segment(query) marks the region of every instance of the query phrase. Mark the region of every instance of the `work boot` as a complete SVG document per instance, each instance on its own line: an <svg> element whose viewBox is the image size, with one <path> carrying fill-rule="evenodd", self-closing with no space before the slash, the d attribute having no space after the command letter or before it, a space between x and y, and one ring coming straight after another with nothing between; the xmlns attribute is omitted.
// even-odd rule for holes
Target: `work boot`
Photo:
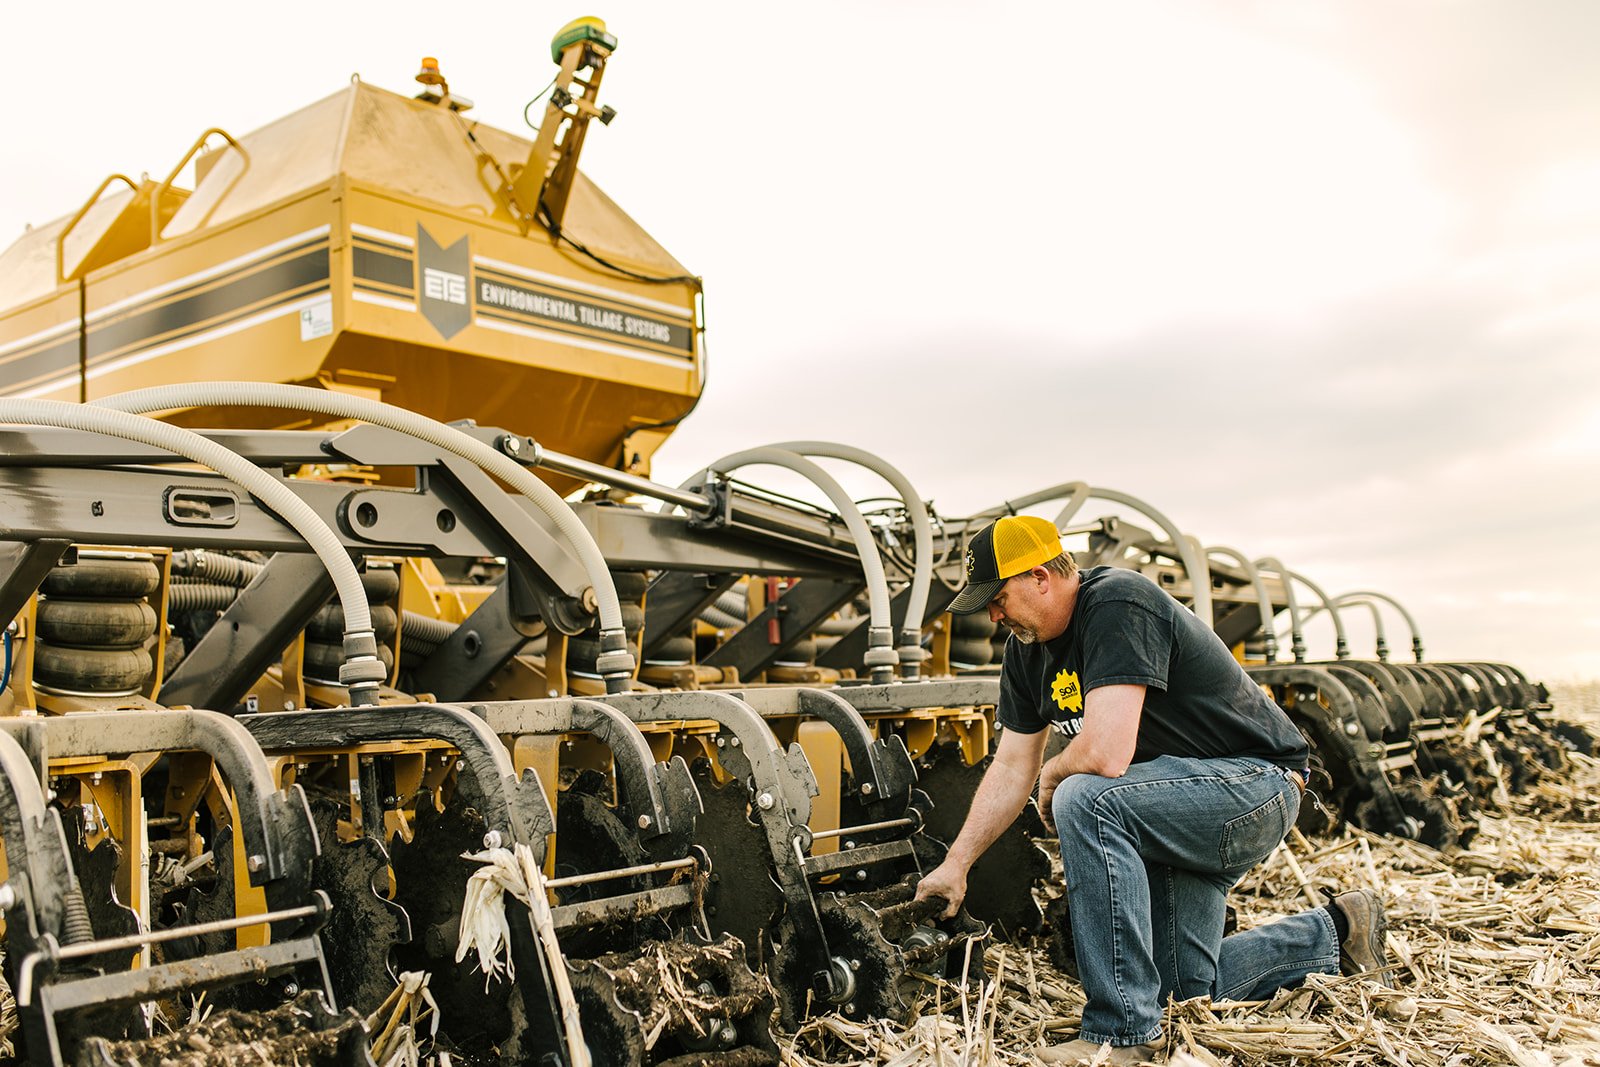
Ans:
<svg viewBox="0 0 1600 1067"><path fill-rule="evenodd" d="M1382 985L1393 987L1393 981L1389 972L1385 938L1387 923L1380 897L1371 889L1359 889L1340 894L1332 901L1346 917L1349 929L1340 946L1340 972L1345 975L1368 974Z"/></svg>
<svg viewBox="0 0 1600 1067"><path fill-rule="evenodd" d="M1037 1060L1050 1064L1069 1064L1084 1065L1094 1063L1114 1066L1154 1064L1157 1056L1166 1050L1167 1043L1164 1035L1153 1042L1129 1046L1106 1046L1080 1038L1066 1043L1040 1048L1035 1053ZM1107 1055L1102 1059L1098 1059L1103 1049L1107 1050Z"/></svg>

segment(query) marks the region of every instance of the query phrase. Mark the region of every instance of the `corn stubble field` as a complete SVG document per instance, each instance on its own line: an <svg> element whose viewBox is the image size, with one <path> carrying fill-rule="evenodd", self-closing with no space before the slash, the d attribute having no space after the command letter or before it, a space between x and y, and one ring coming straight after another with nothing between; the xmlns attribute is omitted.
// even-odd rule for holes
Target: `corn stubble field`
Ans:
<svg viewBox="0 0 1600 1067"><path fill-rule="evenodd" d="M1573 774L1565 780L1540 782L1524 796L1486 798L1479 831L1468 848L1442 852L1411 842L1351 830L1331 839L1309 840L1295 833L1272 858L1247 876L1232 896L1242 928L1325 901L1325 894L1363 885L1379 889L1387 900L1396 989L1338 976L1313 976L1305 987L1262 1003L1184 1002L1170 1007L1171 1064L1247 1067L1312 1063L1354 1067L1372 1064L1436 1067L1490 1064L1542 1067L1600 1065L1600 780L1600 761L1573 754ZM1034 1063L1033 1049L1074 1036L1083 999L1076 982L1051 968L1045 947L996 944L987 954L982 982L948 982L932 990L911 1025L854 1023L834 1014L815 1018L780 1043L787 1066L870 1064L881 1067L1009 1065ZM1560 715L1600 728L1600 682L1558 687L1551 696ZM450 1056L405 1041L387 1042L379 1063L450 1065ZM8 1036L16 1021L9 992L0 985L0 1033ZM0 1037L0 1059L9 1060L7 1042Z"/></svg>
<svg viewBox="0 0 1600 1067"><path fill-rule="evenodd" d="M1478 834L1467 848L1443 853L1412 842L1351 831L1325 841L1292 836L1280 852L1247 876L1231 896L1243 928L1326 901L1325 894L1365 885L1381 890L1388 904L1390 953L1397 966L1395 990L1351 978L1314 976L1306 987L1263 1003L1212 1004L1200 999L1171 1007L1172 1064L1249 1067L1311 1063L1356 1067L1371 1064L1447 1067L1481 1064L1552 1067L1600 1062L1600 761L1574 755L1570 780L1538 783L1526 796L1486 800ZM1033 1063L1034 1048L1074 1037L1083 1000L1076 983L1051 968L1044 950L1000 945L990 951L981 992L950 987L909 1027L859 1025L833 1016L814 1020L784 1043L785 1062L796 1065L861 1063L895 1067ZM1600 682L1557 687L1551 698L1561 716L1600 726Z"/></svg>

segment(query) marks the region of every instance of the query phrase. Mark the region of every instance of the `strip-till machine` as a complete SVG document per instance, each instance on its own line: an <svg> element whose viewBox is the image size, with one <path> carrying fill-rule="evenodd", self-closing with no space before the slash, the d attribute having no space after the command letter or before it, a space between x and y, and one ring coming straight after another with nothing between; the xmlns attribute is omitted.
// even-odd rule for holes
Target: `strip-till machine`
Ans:
<svg viewBox="0 0 1600 1067"><path fill-rule="evenodd" d="M467 1059L540 1062L772 1061L776 1032L820 1011L896 1020L980 973L985 939L1040 934L1049 865L1024 817L975 869L968 910L948 921L913 900L913 885L956 833L991 749L1000 646L987 619L949 617L966 537L996 513L1050 507L1083 563L1139 567L1212 624L1312 739L1327 809L1307 809L1307 830L1348 822L1446 845L1471 832L1474 803L1563 766L1562 745L1593 748L1586 732L1547 720L1547 693L1505 664L1427 664L1413 623L1413 665L1353 658L1341 634L1333 661L1307 661L1298 585L1327 613L1376 608L1381 593L1333 597L1275 560L1202 544L1126 493L1069 482L967 518L938 517L899 471L872 454L826 441L783 442L722 456L681 487L651 481L648 461L703 388L698 282L575 169L603 74L616 40L586 20L556 38L557 80L533 142L471 122L433 63L414 101L361 84L198 158L195 186L108 179L78 214L29 232L0 261L0 619L8 620L0 727L0 831L5 845L5 968L22 1024L13 1038L33 1062L126 1062L110 1042L183 1019L195 997L254 1011L291 1001L342 1062L370 1062L358 1015L381 1017L402 975L425 975L441 1039ZM817 460L862 466L891 485L893 507L867 514ZM759 488L744 471L777 466L815 486L816 506ZM252 381L194 383L216 365L245 367ZM1077 518L1090 499L1149 519ZM1293 664L1278 664L1276 619L1288 612ZM525 902L485 909L488 882Z"/></svg>
<svg viewBox="0 0 1600 1067"><path fill-rule="evenodd" d="M0 611L15 618L4 736L9 964L28 1046L61 1055L107 1023L105 1009L221 985L249 1004L308 983L365 1012L379 1006L400 971L428 971L447 1035L462 1048L535 1059L573 1039L556 987L566 985L595 1054L618 1062L772 1049L771 1017L789 1027L816 1010L904 1018L931 982L976 973L985 927L1023 937L1041 925L1032 890L1047 868L1025 825L1014 827L975 875L974 913L945 923L911 900L911 884L956 829L991 745L992 667L951 662L953 569L914 564L957 555L963 523L948 522L903 569L890 545L918 540L911 523L877 525L787 504L731 480L713 463L694 489L673 488L617 472L612 488L673 506L534 501L467 472L529 457L572 473L602 474L499 429L430 427L443 446L404 431L412 416L369 401L286 386L238 386L241 401L333 406L363 424L339 431L191 431L142 420L166 448L121 436L127 410L174 407L188 387L164 388L86 406L31 404L0 437L9 577ZM1492 774L1493 754L1441 770L1460 721L1502 716L1490 737L1559 769L1553 737L1533 727L1548 705L1515 669L1491 664L1307 663L1252 666L1314 740L1336 817L1412 837L1462 832L1467 773ZM551 959L524 910L507 913L516 983L490 983L457 953L475 852L522 848L545 874L560 953ZM1220 569L1197 584L1171 540L1110 519L1083 525L1085 563L1137 564L1191 605L1195 587L1258 613L1239 641L1256 640L1275 588L1259 572L1233 588ZM178 465L217 444L255 470L408 463L410 487L328 478L277 479L335 547L313 552L287 506L258 498L226 476ZM786 586L729 632L714 608L738 584L765 593L769 574ZM485 582L442 580L451 564L488 566ZM759 458L809 470L797 452L769 448ZM458 623L441 618L441 605L476 600ZM140 669L111 670L133 649Z"/></svg>

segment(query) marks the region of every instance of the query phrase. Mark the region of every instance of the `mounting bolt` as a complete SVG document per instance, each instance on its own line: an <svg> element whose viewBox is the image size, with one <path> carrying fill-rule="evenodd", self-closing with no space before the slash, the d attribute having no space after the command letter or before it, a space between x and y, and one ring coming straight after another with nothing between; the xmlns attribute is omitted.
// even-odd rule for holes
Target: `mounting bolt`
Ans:
<svg viewBox="0 0 1600 1067"><path fill-rule="evenodd" d="M860 791L863 796L870 796L875 792L873 784L870 782L865 782L860 786Z"/></svg>
<svg viewBox="0 0 1600 1067"><path fill-rule="evenodd" d="M291 980L286 982L283 987L283 995L288 998L292 998L298 996L300 992L300 987L297 982Z"/></svg>
<svg viewBox="0 0 1600 1067"><path fill-rule="evenodd" d="M719 1032L718 1036L721 1043L725 1046L731 1046L737 1041L737 1033L732 1025L724 1025Z"/></svg>
<svg viewBox="0 0 1600 1067"><path fill-rule="evenodd" d="M295 711L295 704L293 700L284 701L283 709L286 711Z"/></svg>
<svg viewBox="0 0 1600 1067"><path fill-rule="evenodd" d="M936 941L942 943L949 940L949 935L943 931L936 931L935 936Z"/></svg>
<svg viewBox="0 0 1600 1067"><path fill-rule="evenodd" d="M16 893L13 887L8 883L0 887L0 912L7 912L15 905L17 900Z"/></svg>
<svg viewBox="0 0 1600 1067"><path fill-rule="evenodd" d="M1354 722L1347 722L1345 726L1345 732L1350 735L1354 736L1360 733L1360 728L1358 724Z"/></svg>
<svg viewBox="0 0 1600 1067"><path fill-rule="evenodd" d="M515 456L520 454L522 447L520 439L514 435L509 434L501 436L500 443L502 448L508 455Z"/></svg>
<svg viewBox="0 0 1600 1067"><path fill-rule="evenodd" d="M265 857L258 854L253 854L247 857L247 868L250 873L257 873L264 869L266 865Z"/></svg>
<svg viewBox="0 0 1600 1067"><path fill-rule="evenodd" d="M652 818L647 814L641 814L637 819L638 826L641 830L650 828L653 824Z"/></svg>
<svg viewBox="0 0 1600 1067"><path fill-rule="evenodd" d="M741 747L742 743L741 739L738 737L733 737L730 741L730 747L737 748Z"/></svg>
<svg viewBox="0 0 1600 1067"><path fill-rule="evenodd" d="M757 799L757 804L760 809L765 810L769 810L773 808L775 802L771 792L762 792Z"/></svg>
<svg viewBox="0 0 1600 1067"><path fill-rule="evenodd" d="M845 1014L852 1015L856 1013L856 1005L854 1002L850 1002L845 1005L844 1010Z"/></svg>
<svg viewBox="0 0 1600 1067"><path fill-rule="evenodd" d="M867 878L867 872L863 869L858 869L855 873L855 879L859 882L864 882Z"/></svg>
<svg viewBox="0 0 1600 1067"><path fill-rule="evenodd" d="M455 768L457 771L461 771L465 769L465 760L458 758L455 762Z"/></svg>
<svg viewBox="0 0 1600 1067"><path fill-rule="evenodd" d="M848 839L844 843L844 849L849 850L856 848L856 842Z"/></svg>
<svg viewBox="0 0 1600 1067"><path fill-rule="evenodd" d="M850 959L850 966L853 971L859 971L862 965L860 959Z"/></svg>
<svg viewBox="0 0 1600 1067"><path fill-rule="evenodd" d="M483 846L487 849L493 849L502 847L503 839L499 830L490 830L483 836Z"/></svg>
<svg viewBox="0 0 1600 1067"><path fill-rule="evenodd" d="M726 738L719 736L716 740L717 747L722 748L726 746Z"/></svg>

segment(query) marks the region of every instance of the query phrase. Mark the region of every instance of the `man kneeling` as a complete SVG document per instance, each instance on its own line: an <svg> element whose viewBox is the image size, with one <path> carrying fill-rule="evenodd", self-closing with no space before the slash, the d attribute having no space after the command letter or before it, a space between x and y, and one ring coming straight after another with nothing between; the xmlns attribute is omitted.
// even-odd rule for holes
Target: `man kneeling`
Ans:
<svg viewBox="0 0 1600 1067"><path fill-rule="evenodd" d="M976 534L966 557L968 583L951 607L956 614L983 610L1009 630L997 716L1002 729L996 752L949 856L918 885L917 898L944 897L952 915L965 896L968 870L1027 803L1037 777L1040 812L1059 835L1080 978L1087 998L1078 1040L1039 1051L1046 1062L1089 1062L1109 1042L1109 1064L1143 1063L1164 1048L1163 1009L1168 999L1257 1000L1299 983L1310 973L1369 972L1385 980L1384 916L1378 894L1365 889L1341 893L1328 905L1224 938L1225 895L1241 876L1271 853L1294 824L1307 777L1308 747L1285 713L1254 684L1216 634L1142 574L1108 566L1079 571L1051 522L1008 515ZM1048 725L1062 731L1069 743L1057 756L1043 762Z"/></svg>

